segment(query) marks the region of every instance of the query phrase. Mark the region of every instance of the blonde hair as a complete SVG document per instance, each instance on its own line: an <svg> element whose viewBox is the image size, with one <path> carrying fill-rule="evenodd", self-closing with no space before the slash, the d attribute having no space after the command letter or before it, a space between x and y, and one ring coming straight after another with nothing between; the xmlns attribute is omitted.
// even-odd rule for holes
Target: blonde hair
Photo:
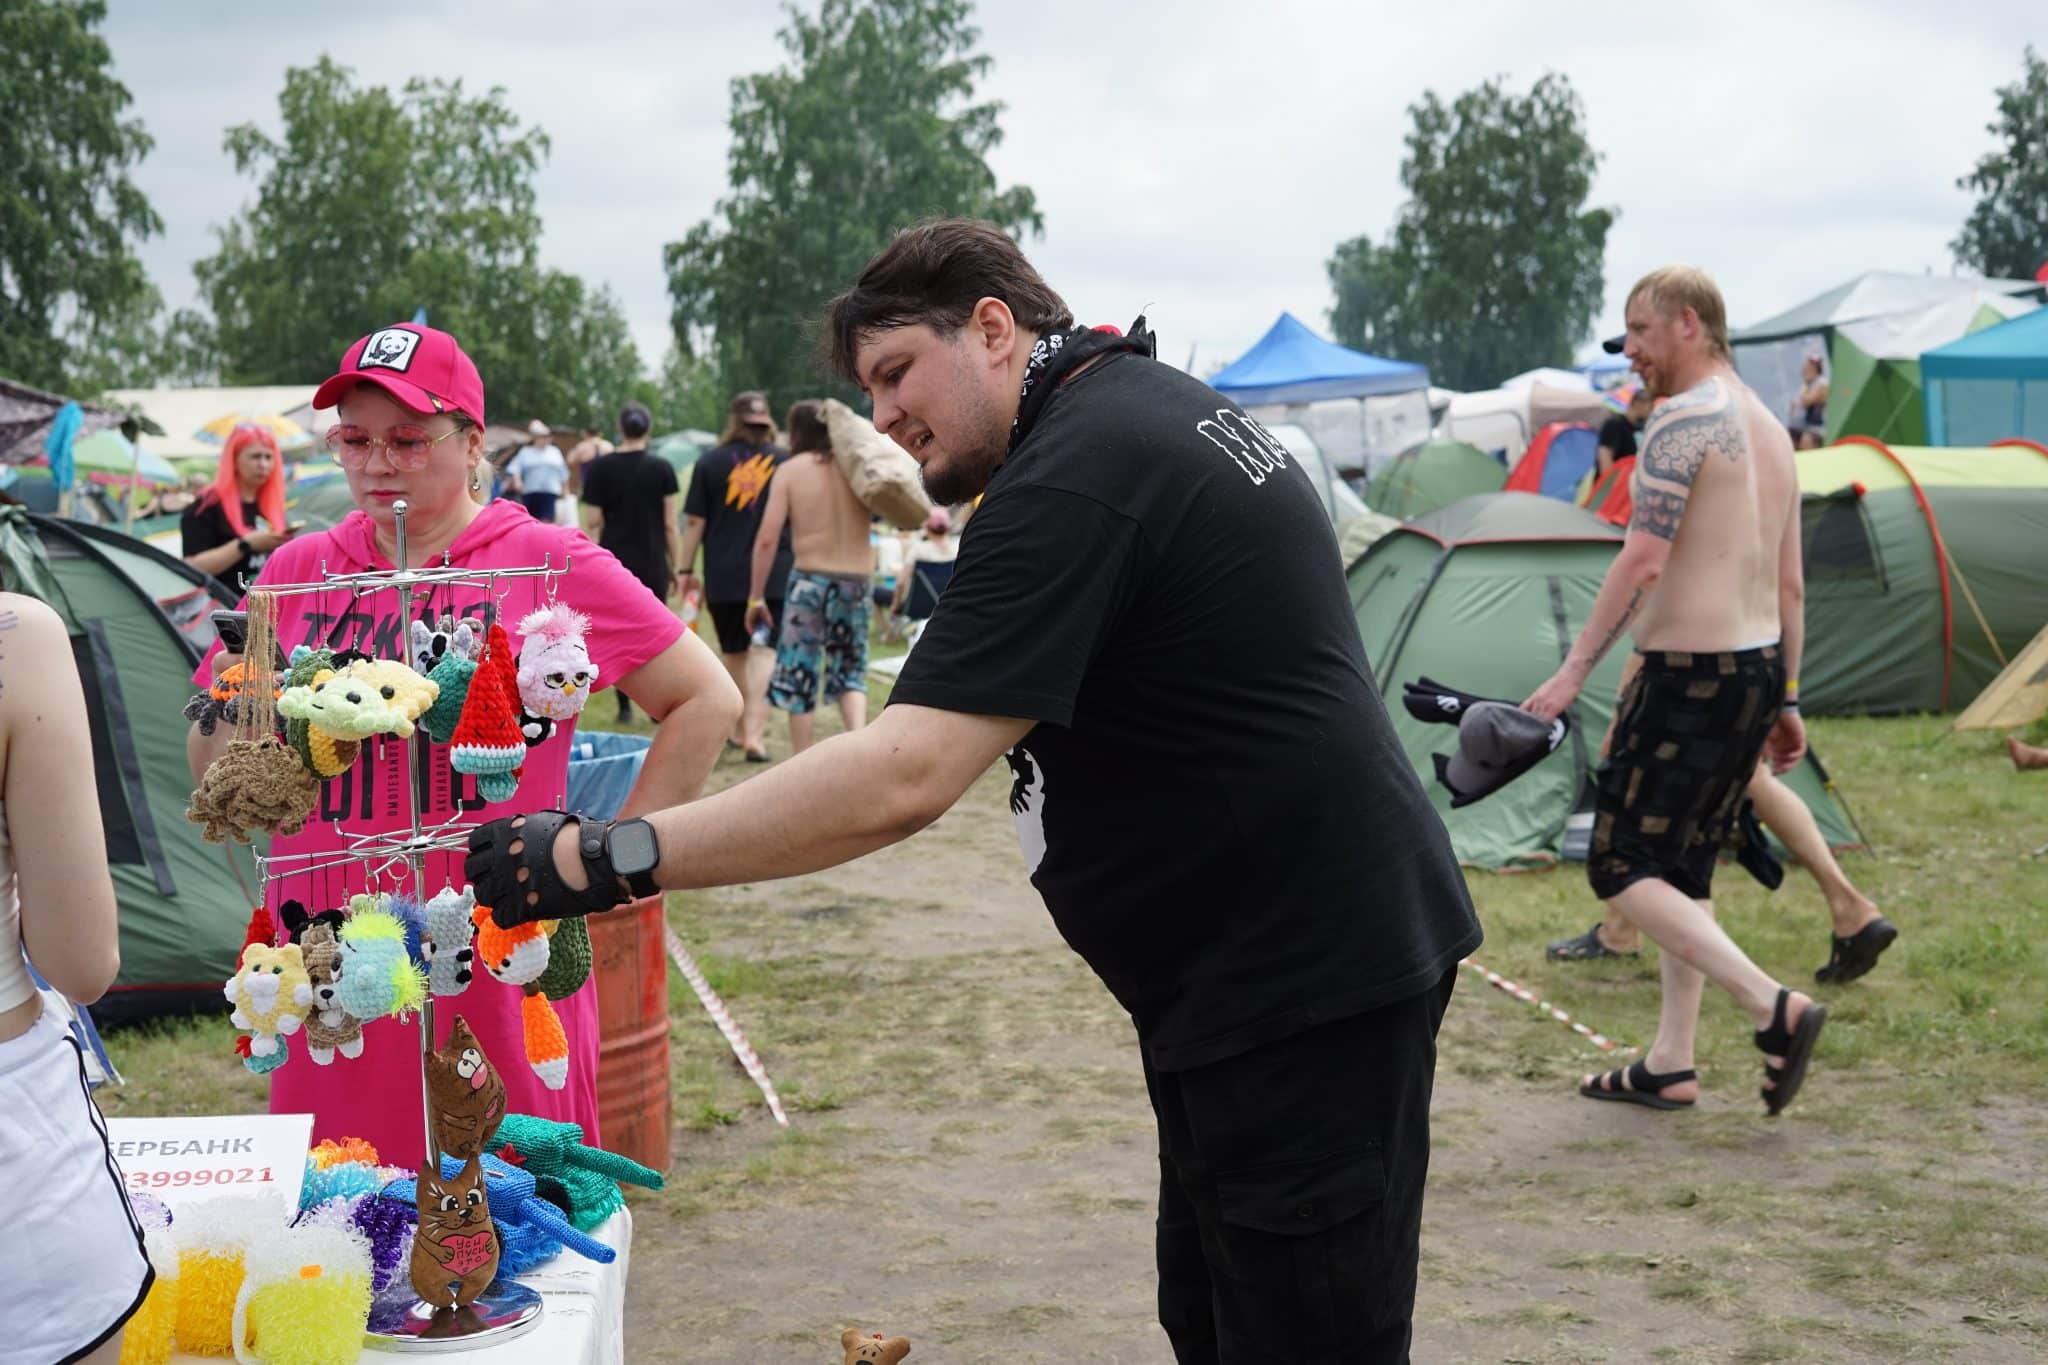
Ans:
<svg viewBox="0 0 2048 1365"><path fill-rule="evenodd" d="M1674 317L1689 308L1694 311L1704 331L1709 351L1725 359L1732 359L1725 305L1717 285L1705 271L1693 266L1673 265L1655 269L1638 280L1629 293L1625 308L1640 299L1662 317Z"/></svg>

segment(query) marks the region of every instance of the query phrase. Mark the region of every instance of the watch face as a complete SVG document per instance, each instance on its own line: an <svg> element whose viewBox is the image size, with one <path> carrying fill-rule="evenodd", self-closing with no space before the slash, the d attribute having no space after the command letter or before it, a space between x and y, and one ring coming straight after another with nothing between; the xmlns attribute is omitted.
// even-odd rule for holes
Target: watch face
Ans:
<svg viewBox="0 0 2048 1365"><path fill-rule="evenodd" d="M658 848L653 830L645 820L633 820L615 825L610 831L609 846L613 868L622 875L632 875L652 871L658 861Z"/></svg>

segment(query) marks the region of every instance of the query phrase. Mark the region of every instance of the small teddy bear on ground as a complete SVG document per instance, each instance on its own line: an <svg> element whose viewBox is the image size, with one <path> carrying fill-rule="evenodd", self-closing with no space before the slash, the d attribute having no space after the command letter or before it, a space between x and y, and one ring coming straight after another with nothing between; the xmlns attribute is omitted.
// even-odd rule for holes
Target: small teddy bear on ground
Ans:
<svg viewBox="0 0 2048 1365"><path fill-rule="evenodd" d="M864 1336L858 1329L848 1328L839 1339L845 1351L844 1365L897 1365L911 1351L911 1342L905 1337L896 1337L885 1340L877 1333Z"/></svg>

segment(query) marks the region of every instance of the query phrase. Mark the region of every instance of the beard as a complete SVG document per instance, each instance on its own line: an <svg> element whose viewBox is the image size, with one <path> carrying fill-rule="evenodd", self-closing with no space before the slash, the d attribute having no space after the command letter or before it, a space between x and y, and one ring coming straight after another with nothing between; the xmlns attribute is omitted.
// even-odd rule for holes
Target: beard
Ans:
<svg viewBox="0 0 2048 1365"><path fill-rule="evenodd" d="M1007 457L1009 430L1015 407L1006 413L984 395L977 392L962 376L956 392L973 397L964 405L957 426L961 433L961 444L957 451L949 454L942 467L930 462L920 466L920 478L931 500L942 507L968 501L984 492L994 471Z"/></svg>
<svg viewBox="0 0 2048 1365"><path fill-rule="evenodd" d="M943 468L921 467L920 477L927 494L936 506L949 506L968 501L981 494L1006 454L1006 442L984 443L948 460Z"/></svg>

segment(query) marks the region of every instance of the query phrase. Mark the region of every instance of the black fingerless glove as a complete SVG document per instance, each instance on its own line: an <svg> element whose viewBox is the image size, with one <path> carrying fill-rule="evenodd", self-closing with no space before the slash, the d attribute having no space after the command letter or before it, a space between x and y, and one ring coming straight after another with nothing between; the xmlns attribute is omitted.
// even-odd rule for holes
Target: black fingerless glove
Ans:
<svg viewBox="0 0 2048 1365"><path fill-rule="evenodd" d="M544 811L483 823L472 831L463 868L480 904L489 906L495 924L506 929L534 920L563 918L601 912L657 890L650 873L627 880L614 869L605 840L613 822L569 815L560 811ZM553 850L558 830L575 821L578 846L590 885L580 891L570 888L556 872Z"/></svg>

